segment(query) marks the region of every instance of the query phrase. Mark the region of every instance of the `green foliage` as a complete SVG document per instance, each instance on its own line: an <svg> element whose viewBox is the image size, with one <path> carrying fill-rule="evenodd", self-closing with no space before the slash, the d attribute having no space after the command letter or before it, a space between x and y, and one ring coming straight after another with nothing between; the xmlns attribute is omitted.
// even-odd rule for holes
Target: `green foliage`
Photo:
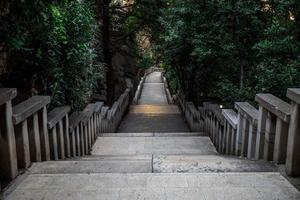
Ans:
<svg viewBox="0 0 300 200"><path fill-rule="evenodd" d="M277 0L263 2L259 0L218 1L202 0L163 0L150 7L161 6L159 10L150 9L141 17L156 15L160 17L147 20L140 28L144 31L148 31L152 38L152 48L157 58L163 63L168 63L167 74L176 74L169 77L169 81L179 83L189 99L197 103L206 96L219 99L219 101L229 105L236 101L253 101L255 93L262 92L270 92L284 99L287 87L300 87L300 62L299 58L300 36L300 25L299 21L300 11L300 3L296 0ZM136 12L143 11L143 4L136 6ZM140 4L145 1L139 0Z"/></svg>
<svg viewBox="0 0 300 200"><path fill-rule="evenodd" d="M10 3L9 14L5 20L4 42L8 45L9 52L8 56L10 72L4 79L4 85L11 87L17 87L22 94L31 91L29 95L36 94L44 94L52 96L52 106L56 106L70 104L74 110L81 109L87 101L91 92L96 89L97 84L97 80L101 79L104 73L99 42L96 37L100 30L98 25L95 20L95 12L91 5L85 1L70 0L58 1L28 0L24 1L17 0ZM96 49L95 44L98 45Z"/></svg>
<svg viewBox="0 0 300 200"><path fill-rule="evenodd" d="M141 55L139 60L138 61L138 66L142 69L147 69L154 66L155 64L155 63L151 55L152 54L148 52L146 53L142 53L142 55Z"/></svg>

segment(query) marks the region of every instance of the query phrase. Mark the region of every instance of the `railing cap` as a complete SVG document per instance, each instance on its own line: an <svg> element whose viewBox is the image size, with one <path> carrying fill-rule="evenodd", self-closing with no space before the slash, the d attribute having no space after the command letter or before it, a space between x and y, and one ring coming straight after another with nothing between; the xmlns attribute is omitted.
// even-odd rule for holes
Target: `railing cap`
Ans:
<svg viewBox="0 0 300 200"><path fill-rule="evenodd" d="M86 124L95 112L96 108L96 105L94 104L88 104L84 110L82 111L82 115L84 115L83 119L82 120L83 123Z"/></svg>
<svg viewBox="0 0 300 200"><path fill-rule="evenodd" d="M106 117L108 112L109 108L108 106L103 106L101 110L101 114L102 118Z"/></svg>
<svg viewBox="0 0 300 200"><path fill-rule="evenodd" d="M96 102L95 105L95 112L99 113L100 111L101 113L101 110L104 104L103 102Z"/></svg>
<svg viewBox="0 0 300 200"><path fill-rule="evenodd" d="M237 127L238 120L237 118L237 114L234 110L230 109L224 109L223 108L222 113L228 123L230 123L230 124L235 130Z"/></svg>
<svg viewBox="0 0 300 200"><path fill-rule="evenodd" d="M30 116L38 111L45 106L50 103L50 96L34 96L29 99L28 99L13 107L13 123L16 124L17 124L23 121Z"/></svg>
<svg viewBox="0 0 300 200"><path fill-rule="evenodd" d="M71 114L69 121L69 128L71 132L72 132L72 131L75 127L79 125L79 124L83 119L85 116L81 113L83 112L75 112Z"/></svg>
<svg viewBox="0 0 300 200"><path fill-rule="evenodd" d="M246 118L254 123L257 123L258 116L259 114L258 110L249 103L247 102L236 102L235 105L235 109L239 112Z"/></svg>
<svg viewBox="0 0 300 200"><path fill-rule="evenodd" d="M1 105L7 102L8 101L9 101L16 97L17 93L17 90L14 88L0 88L0 105Z"/></svg>
<svg viewBox="0 0 300 200"><path fill-rule="evenodd" d="M288 88L287 93L287 97L290 98L290 99L298 104L300 104L300 88Z"/></svg>
<svg viewBox="0 0 300 200"><path fill-rule="evenodd" d="M58 107L54 109L49 113L48 114L48 121L47 126L48 124L48 129L52 129L58 122L70 112L70 106L64 106L62 107Z"/></svg>
<svg viewBox="0 0 300 200"><path fill-rule="evenodd" d="M286 122L288 122L290 118L291 107L290 104L289 104L275 96L271 94L257 94L255 98L256 101L263 107L278 117Z"/></svg>

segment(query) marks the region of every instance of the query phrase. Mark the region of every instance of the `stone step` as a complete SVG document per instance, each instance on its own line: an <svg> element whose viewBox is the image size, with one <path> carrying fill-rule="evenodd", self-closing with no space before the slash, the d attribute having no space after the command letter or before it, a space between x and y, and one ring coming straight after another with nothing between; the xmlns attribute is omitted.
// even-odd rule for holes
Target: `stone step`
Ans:
<svg viewBox="0 0 300 200"><path fill-rule="evenodd" d="M181 113L177 105L135 105L130 107L130 113L141 114L161 114L181 114Z"/></svg>
<svg viewBox="0 0 300 200"><path fill-rule="evenodd" d="M54 161L50 161L38 163L34 163L32 167L29 170L30 173L35 174L54 174L77 173L152 173L152 159L151 157L148 159L141 159L137 160L131 159L132 160L126 159L112 159L94 160L88 159L80 160L74 161L76 160Z"/></svg>
<svg viewBox="0 0 300 200"><path fill-rule="evenodd" d="M300 193L287 180L278 173L205 173L159 174L143 173L125 174L117 173L88 174L83 174L50 174L33 174L29 175L19 184L15 190L5 196L7 200L14 200L18 199L27 200L31 199L38 200L64 200L68 199L77 200L83 199L96 200L115 200L119 199L126 200L135 200L139 199L150 200L158 199L171 200L213 200L217 199L228 200L273 200L300 200Z"/></svg>
<svg viewBox="0 0 300 200"><path fill-rule="evenodd" d="M99 137L176 137L181 136L179 137L185 136L183 137L198 136L207 136L207 134L203 132L179 132L173 133L169 132L165 132L163 133L104 133Z"/></svg>
<svg viewBox="0 0 300 200"><path fill-rule="evenodd" d="M140 114L128 113L130 114L126 115L121 124L118 130L118 132L124 132L129 133L138 132L136 133L143 132L188 132L190 131L181 114Z"/></svg>
<svg viewBox="0 0 300 200"><path fill-rule="evenodd" d="M172 137L98 137L91 154L94 155L140 155L138 154L147 155L155 154L166 155L213 155L217 154L217 152L211 141L209 137L204 136L194 137L177 137Z"/></svg>
<svg viewBox="0 0 300 200"><path fill-rule="evenodd" d="M200 155L202 156L194 155L182 155L178 156L170 155L167 156L163 155L153 155L153 172L158 173L202 173L217 172L215 173L224 172L278 172L279 170L278 166L269 162L263 161L254 161L246 159L236 157L217 155Z"/></svg>

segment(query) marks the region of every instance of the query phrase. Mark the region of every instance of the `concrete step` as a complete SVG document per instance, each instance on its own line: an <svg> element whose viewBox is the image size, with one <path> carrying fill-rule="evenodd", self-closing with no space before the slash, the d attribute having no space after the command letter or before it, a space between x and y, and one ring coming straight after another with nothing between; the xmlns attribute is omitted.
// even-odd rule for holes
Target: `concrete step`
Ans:
<svg viewBox="0 0 300 200"><path fill-rule="evenodd" d="M67 174L74 173L152 173L152 159L151 157L148 159L140 159L136 160L132 159L110 159L94 160L88 159L80 160L74 161L76 160L54 161L50 161L38 163L34 163L32 167L28 170L32 174L62 174L69 173Z"/></svg>
<svg viewBox="0 0 300 200"><path fill-rule="evenodd" d="M187 137L194 136L192 137L199 136L207 136L207 134L203 132L179 132L173 133L169 132L165 132L163 133L104 133L99 137L178 137L178 136L182 137L182 136Z"/></svg>
<svg viewBox="0 0 300 200"><path fill-rule="evenodd" d="M190 131L181 114L155 114L151 113L147 114L142 114L128 113L130 114L126 115L120 126L118 130L118 132L124 132L129 133L138 132L136 133L145 132L188 132Z"/></svg>
<svg viewBox="0 0 300 200"><path fill-rule="evenodd" d="M150 200L158 199L169 200L217 200L215 199L229 200L300 200L300 194L287 180L278 173L218 173L198 174L193 173L171 174L157 174L145 173L125 174L117 173L113 174L63 174L32 174L27 177L18 185L16 189L9 194L6 194L6 200L14 200L18 199L27 200L31 199L38 200L64 200L68 199L77 200L83 199L96 200L135 200L139 199Z"/></svg>
<svg viewBox="0 0 300 200"><path fill-rule="evenodd" d="M217 154L217 152L211 141L209 137L204 136L196 137L189 137L98 137L91 154L94 155L140 155L138 154L147 155L157 154L164 155L213 155Z"/></svg>
<svg viewBox="0 0 300 200"><path fill-rule="evenodd" d="M158 173L202 173L217 172L215 173L224 172L278 172L279 170L278 166L269 162L261 161L253 161L241 158L228 156L218 155L200 155L202 156L194 155L167 155L169 156L161 155L153 155L153 172Z"/></svg>
<svg viewBox="0 0 300 200"><path fill-rule="evenodd" d="M135 105L130 107L130 113L141 114L177 114L181 114L181 113L177 105Z"/></svg>

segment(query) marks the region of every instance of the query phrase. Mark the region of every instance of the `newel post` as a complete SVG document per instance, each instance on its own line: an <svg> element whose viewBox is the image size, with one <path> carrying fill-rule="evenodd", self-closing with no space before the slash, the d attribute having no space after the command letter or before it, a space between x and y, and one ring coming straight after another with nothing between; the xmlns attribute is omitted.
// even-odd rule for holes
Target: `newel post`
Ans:
<svg viewBox="0 0 300 200"><path fill-rule="evenodd" d="M0 164L0 178L6 178L11 179L15 178L18 174L17 158L16 147L15 135L14 128L12 120L12 107L11 100L16 97L17 93L16 89L0 88Z"/></svg>
<svg viewBox="0 0 300 200"><path fill-rule="evenodd" d="M288 175L296 176L300 176L300 90L299 88L297 89L288 89L287 93L287 97L291 99L291 117L289 127L289 132L287 148L287 153L286 166Z"/></svg>

